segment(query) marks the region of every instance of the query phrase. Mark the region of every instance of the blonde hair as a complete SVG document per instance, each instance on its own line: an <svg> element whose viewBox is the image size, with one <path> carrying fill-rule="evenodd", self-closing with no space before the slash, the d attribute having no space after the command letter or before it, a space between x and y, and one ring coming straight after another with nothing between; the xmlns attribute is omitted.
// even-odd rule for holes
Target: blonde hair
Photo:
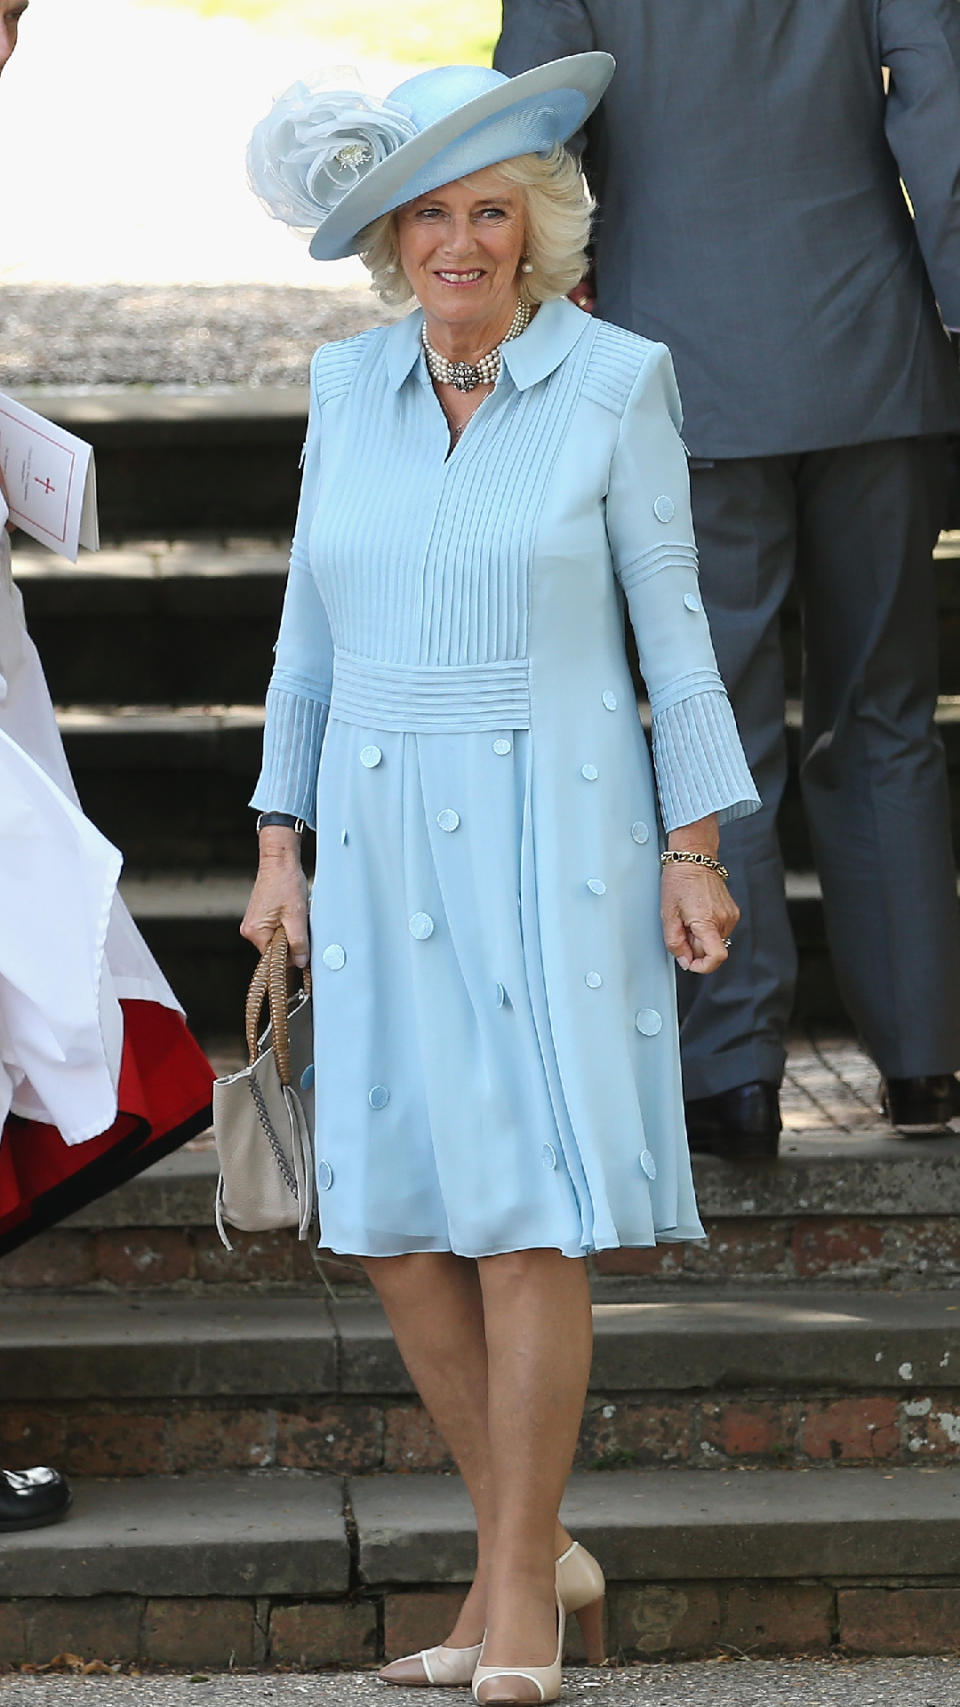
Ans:
<svg viewBox="0 0 960 1707"><path fill-rule="evenodd" d="M525 260L533 270L520 276L521 294L534 305L566 295L589 269L586 251L594 205L577 164L564 147L558 146L548 155L529 154L508 159L492 168L504 183L522 189L525 234ZM399 307L415 295L401 267L395 211L375 219L360 235L358 253L371 274L371 288L384 303ZM471 185L470 174L460 180Z"/></svg>

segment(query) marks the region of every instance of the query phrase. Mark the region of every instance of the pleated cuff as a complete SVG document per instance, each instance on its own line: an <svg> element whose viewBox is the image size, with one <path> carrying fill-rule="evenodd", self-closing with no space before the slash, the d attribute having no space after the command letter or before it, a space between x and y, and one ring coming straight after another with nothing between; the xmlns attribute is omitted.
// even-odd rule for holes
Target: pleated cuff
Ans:
<svg viewBox="0 0 960 1707"><path fill-rule="evenodd" d="M749 815L759 808L760 800L744 756L730 703L725 692L711 691L694 694L653 714L653 752L663 823L667 832L716 812L720 824Z"/></svg>
<svg viewBox="0 0 960 1707"><path fill-rule="evenodd" d="M329 708L326 703L270 686L267 693L262 768L250 805L259 811L280 811L302 818L311 828L316 828L316 791L320 756Z"/></svg>

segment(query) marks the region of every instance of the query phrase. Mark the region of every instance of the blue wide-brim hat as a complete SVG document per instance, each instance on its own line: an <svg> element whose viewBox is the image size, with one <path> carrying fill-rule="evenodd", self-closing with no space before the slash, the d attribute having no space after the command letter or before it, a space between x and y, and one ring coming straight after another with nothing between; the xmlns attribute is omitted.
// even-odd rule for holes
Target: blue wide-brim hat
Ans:
<svg viewBox="0 0 960 1707"><path fill-rule="evenodd" d="M479 66L449 66L426 71L406 80L381 101L351 88L319 89L300 82L284 93L253 132L247 158L251 186L272 215L301 230L312 231L310 254L318 260L340 259L356 252L358 235L376 218L447 183L523 154L546 155L577 132L601 99L616 66L607 53L589 52L556 60L513 77Z"/></svg>

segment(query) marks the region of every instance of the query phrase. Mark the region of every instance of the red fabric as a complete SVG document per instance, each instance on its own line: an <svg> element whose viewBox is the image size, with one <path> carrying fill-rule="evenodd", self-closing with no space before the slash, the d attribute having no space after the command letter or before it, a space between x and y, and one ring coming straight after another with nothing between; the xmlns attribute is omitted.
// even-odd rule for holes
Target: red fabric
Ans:
<svg viewBox="0 0 960 1707"><path fill-rule="evenodd" d="M118 1091L118 1115L112 1126L98 1137L76 1146L66 1146L56 1127L9 1116L0 1139L0 1253L135 1174L209 1124L213 1071L179 1013L150 1002L123 1001L124 1037Z"/></svg>

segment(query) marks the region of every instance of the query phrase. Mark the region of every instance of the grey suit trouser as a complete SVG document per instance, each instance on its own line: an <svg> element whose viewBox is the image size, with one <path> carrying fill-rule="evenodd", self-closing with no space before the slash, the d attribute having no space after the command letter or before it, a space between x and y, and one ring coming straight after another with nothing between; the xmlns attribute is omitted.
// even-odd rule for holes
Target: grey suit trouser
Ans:
<svg viewBox="0 0 960 1707"><path fill-rule="evenodd" d="M707 980L680 974L685 1095L707 1096L755 1079L781 1080L797 968L775 822L785 780L784 681L779 630L780 608L795 578L803 614L804 660L801 787L823 899L828 940L840 993L864 1045L886 1076L907 1077L949 1072L960 1066L960 929L943 748L933 722L937 689L936 611L931 555L942 513L944 446L939 439L905 439L798 455L692 463L691 479L702 588L718 659L763 804L759 812L722 829L721 851L742 916L727 965Z"/></svg>

